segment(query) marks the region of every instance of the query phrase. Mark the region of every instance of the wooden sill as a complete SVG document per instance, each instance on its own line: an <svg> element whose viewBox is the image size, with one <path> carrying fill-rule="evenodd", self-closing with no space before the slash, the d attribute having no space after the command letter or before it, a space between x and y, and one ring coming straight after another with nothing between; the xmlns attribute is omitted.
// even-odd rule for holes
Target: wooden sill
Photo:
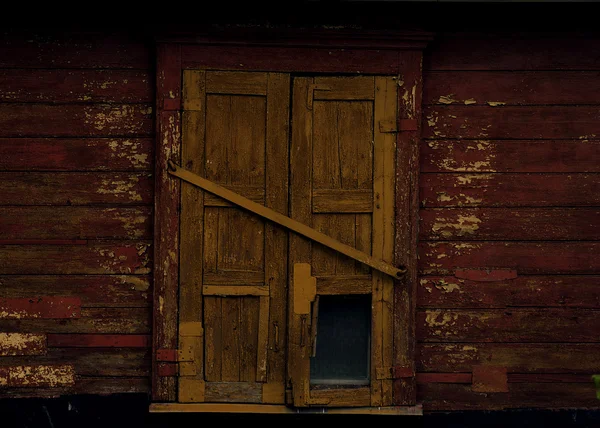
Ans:
<svg viewBox="0 0 600 428"><path fill-rule="evenodd" d="M368 407L349 407L329 408L321 407L299 408L293 408L282 405L242 404L216 403L152 403L149 410L152 413L165 413L174 412L179 413L186 412L209 413L244 413L267 414L361 414L388 415L406 415L419 416L423 415L422 405L408 406Z"/></svg>

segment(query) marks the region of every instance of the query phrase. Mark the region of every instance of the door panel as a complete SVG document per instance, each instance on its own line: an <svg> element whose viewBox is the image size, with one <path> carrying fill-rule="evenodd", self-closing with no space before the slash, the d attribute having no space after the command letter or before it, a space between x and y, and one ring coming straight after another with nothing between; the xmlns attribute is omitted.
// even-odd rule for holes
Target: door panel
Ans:
<svg viewBox="0 0 600 428"><path fill-rule="evenodd" d="M388 262L393 260L394 221L395 133L389 133L379 124L395 123L397 111L397 85L391 77L360 77L295 78L293 82L290 198L290 216L344 243ZM382 376L392 366L392 348L393 280L343 255L295 235L290 236L290 355L289 366L295 406L375 406L390 405L392 401L391 381ZM318 345L319 340L341 340L333 332L343 331L344 324L334 325L344 317L334 313L320 313L320 295L350 296L358 294L370 295L370 338L356 337L356 342L368 347L369 377L366 388L364 379L348 379L332 355L322 359L324 366L319 367L319 379L310 380L311 362L319 349L352 349L341 342L339 347ZM322 330L331 332L332 337L322 338L317 335L320 315L332 325ZM343 298L334 304L328 300L321 310L343 310ZM332 370L331 378L327 379L327 366ZM311 295L311 285L315 281L316 291ZM307 314L306 298L311 304ZM344 333L345 340L352 340Z"/></svg>
<svg viewBox="0 0 600 428"><path fill-rule="evenodd" d="M287 233L277 227L187 183L183 183L181 204L180 297L180 354L186 350L190 361L180 362L179 402L264 402L279 403L284 402L285 358L285 289L287 277ZM193 172L287 215L287 194L289 77L282 74L268 73L218 72L185 70L184 75L184 102L182 148L182 165ZM183 325L194 322L200 328L192 340L181 335Z"/></svg>

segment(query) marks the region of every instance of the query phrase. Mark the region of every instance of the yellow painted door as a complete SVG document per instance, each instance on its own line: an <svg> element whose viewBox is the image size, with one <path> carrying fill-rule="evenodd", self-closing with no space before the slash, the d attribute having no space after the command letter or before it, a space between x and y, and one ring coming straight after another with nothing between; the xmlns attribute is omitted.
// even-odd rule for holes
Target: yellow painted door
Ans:
<svg viewBox="0 0 600 428"><path fill-rule="evenodd" d="M285 230L244 211L213 195L184 182L182 188L180 223L179 376L179 402L284 403L285 379L285 356L287 260L288 235ZM182 167L281 213L288 215L288 145L290 82L288 74L187 70L183 74L184 103L182 145Z"/></svg>
<svg viewBox="0 0 600 428"><path fill-rule="evenodd" d="M392 77L357 76L353 77L299 77L293 79L290 163L290 216L346 244L391 263L393 259L394 226L395 128L397 113L397 83ZM392 382L389 375L393 356L393 280L385 274L370 269L347 257L292 233L289 248L289 348L288 371L292 386L293 406L383 406L392 404Z"/></svg>

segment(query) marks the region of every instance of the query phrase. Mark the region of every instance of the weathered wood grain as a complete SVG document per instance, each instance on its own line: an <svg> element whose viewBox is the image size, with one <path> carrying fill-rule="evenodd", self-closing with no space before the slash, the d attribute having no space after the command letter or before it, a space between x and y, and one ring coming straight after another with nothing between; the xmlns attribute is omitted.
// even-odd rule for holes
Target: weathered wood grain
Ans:
<svg viewBox="0 0 600 428"><path fill-rule="evenodd" d="M0 275L0 296L8 298L22 298L41 295L54 296L75 297L81 299L81 307L149 307L151 298L151 278L147 275Z"/></svg>
<svg viewBox="0 0 600 428"><path fill-rule="evenodd" d="M572 207L577 206L600 206L600 174L573 174L421 174L420 191L421 204L425 207L454 207L459 206L518 207L527 206L531 207L546 206Z"/></svg>
<svg viewBox="0 0 600 428"><path fill-rule="evenodd" d="M448 33L439 35L429 54L426 58L424 66L425 70L505 70L509 71L522 70L598 70L600 61L600 50L597 36L581 34L568 37L554 33L550 34L532 33L513 33L509 31L489 31L484 33L476 32Z"/></svg>
<svg viewBox="0 0 600 428"><path fill-rule="evenodd" d="M501 308L509 306L526 307L569 307L596 308L600 307L600 277L596 275L578 275L542 276L529 275L518 277L514 279L495 282L479 282L461 279L451 276L421 277L418 292L418 305L422 308Z"/></svg>
<svg viewBox="0 0 600 428"><path fill-rule="evenodd" d="M61 173L21 172L12 173L4 172L0 174L0 200L3 205L80 205L103 204L150 204L153 199L153 180L151 175L147 173L110 173L106 172L96 173Z"/></svg>
<svg viewBox="0 0 600 428"><path fill-rule="evenodd" d="M600 135L600 111L597 107L581 106L518 106L480 107L451 105L437 106L425 106L423 114L425 119L422 136L426 138L485 139L551 139L555 138L566 139L593 138L594 135Z"/></svg>
<svg viewBox="0 0 600 428"><path fill-rule="evenodd" d="M68 33L58 32L33 34L24 32L20 33L4 33L0 41L0 67L5 68L126 68L148 70L152 63L151 44L142 39L130 36L93 33Z"/></svg>
<svg viewBox="0 0 600 428"><path fill-rule="evenodd" d="M148 104L91 104L82 106L73 104L30 104L2 103L0 107L0 136L5 137L80 137L123 136L150 136L153 132L153 107Z"/></svg>
<svg viewBox="0 0 600 428"><path fill-rule="evenodd" d="M424 209L420 211L419 231L421 240L515 240L519 241L536 240L600 240L600 208L581 208L462 208Z"/></svg>
<svg viewBox="0 0 600 428"><path fill-rule="evenodd" d="M493 105L498 102L504 105L583 105L587 104L596 105L600 104L600 72L594 71L485 71L468 72L460 71L430 71L424 75L423 103L428 105L435 104L464 104L465 100L471 103L474 99L478 105Z"/></svg>
<svg viewBox="0 0 600 428"><path fill-rule="evenodd" d="M53 398L68 395L86 394L105 395L124 393L137 393L148 394L150 391L150 383L148 377L77 377L74 386L70 387L38 388L25 388L25 387L5 389L2 390L2 396L6 398Z"/></svg>
<svg viewBox="0 0 600 428"><path fill-rule="evenodd" d="M272 72L334 72L347 73L349 69L354 73L372 73L393 75L397 74L397 67L398 53L391 50L375 50L363 49L355 50L343 49L287 48L277 47L210 45L199 45L183 44L181 50L183 68L210 69L223 69L257 71L268 70ZM244 61L239 60L243 57Z"/></svg>
<svg viewBox="0 0 600 428"><path fill-rule="evenodd" d="M417 336L420 341L431 342L574 342L597 342L597 326L600 321L600 311L589 309L555 308L532 309L516 308L502 309L470 310L438 309L422 310L417 313Z"/></svg>
<svg viewBox="0 0 600 428"><path fill-rule="evenodd" d="M45 365L36 364L30 365L24 365L17 363L19 365L7 365L0 367L0 386L15 387L49 387L72 386L75 382L75 374L73 365L57 365L59 364Z"/></svg>
<svg viewBox="0 0 600 428"><path fill-rule="evenodd" d="M148 274L151 270L151 256L150 241L114 241L110 243L94 241L85 246L77 245L0 245L0 274L20 275L24 274L35 275L62 274Z"/></svg>
<svg viewBox="0 0 600 428"><path fill-rule="evenodd" d="M52 296L41 296L31 297L25 298L0 298L0 319L50 319L79 318L81 315L81 299L74 297Z"/></svg>
<svg viewBox="0 0 600 428"><path fill-rule="evenodd" d="M262 403L262 383L238 382L210 382L206 383L205 396L205 400L208 402L226 402L249 403Z"/></svg>
<svg viewBox="0 0 600 428"><path fill-rule="evenodd" d="M517 242L513 241L501 242L488 241L482 242L470 241L468 242L442 242L436 243L424 242L419 245L419 269L422 274L430 275L445 275L454 273L456 268L482 268L499 267L516 269L519 275L538 274L596 274L600 269L600 242Z"/></svg>
<svg viewBox="0 0 600 428"><path fill-rule="evenodd" d="M0 236L5 239L152 239L151 207L117 208L61 207L0 207Z"/></svg>
<svg viewBox="0 0 600 428"><path fill-rule="evenodd" d="M41 355L46 354L46 335L40 334L14 333L0 333L0 356L4 357L9 356Z"/></svg>
<svg viewBox="0 0 600 428"><path fill-rule="evenodd" d="M457 344L447 343L442 344L420 343L418 347L417 360L417 370L425 372L467 372L471 370L473 365L484 364L507 367L509 372L524 373L597 373L600 369L600 362L597 357L600 347L599 343L461 343Z"/></svg>
<svg viewBox="0 0 600 428"><path fill-rule="evenodd" d="M509 394L503 393L494 394L473 392L470 385L439 383L421 384L418 390L418 399L424 402L424 411L481 410L500 410L510 408L541 408L545 409L572 408L582 409L591 408L598 408L598 402L595 396L595 388L592 381L586 384L580 383L517 383L509 385Z"/></svg>
<svg viewBox="0 0 600 428"><path fill-rule="evenodd" d="M81 318L75 319L51 320L34 319L30 320L18 320L12 319L0 320L0 330L10 333L14 332L25 333L51 333L72 334L79 333L110 334L150 334L150 313L147 308L84 308L81 312Z"/></svg>
<svg viewBox="0 0 600 428"><path fill-rule="evenodd" d="M484 139L473 141L441 140L437 141L429 140L422 144L421 172L544 172L548 173L565 172L600 172L600 163L596 161L600 156L600 141L585 137L574 140L488 140Z"/></svg>
<svg viewBox="0 0 600 428"><path fill-rule="evenodd" d="M100 102L117 103L152 103L152 80L148 71L119 70L58 70L2 69L0 73L0 102L33 102L64 103L68 102L81 103L96 103Z"/></svg>
<svg viewBox="0 0 600 428"><path fill-rule="evenodd" d="M149 348L151 345L150 336L146 335L134 335L86 334L49 334L47 337L47 346L53 348Z"/></svg>
<svg viewBox="0 0 600 428"><path fill-rule="evenodd" d="M61 138L0 138L0 170L5 171L151 171L153 164L154 140L147 138L95 138L83 139Z"/></svg>
<svg viewBox="0 0 600 428"><path fill-rule="evenodd" d="M12 357L2 357L2 366L25 365L33 365L37 364L48 365L63 364L67 363L74 366L75 373L79 376L104 376L117 377L140 376L150 376L150 349L127 349L67 348L50 348L44 356Z"/></svg>

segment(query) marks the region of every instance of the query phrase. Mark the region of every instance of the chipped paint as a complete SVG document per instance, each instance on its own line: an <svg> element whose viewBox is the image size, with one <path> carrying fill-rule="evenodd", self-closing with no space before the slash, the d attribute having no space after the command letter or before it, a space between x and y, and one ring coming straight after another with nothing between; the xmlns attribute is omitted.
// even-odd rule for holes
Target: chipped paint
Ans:
<svg viewBox="0 0 600 428"><path fill-rule="evenodd" d="M473 184L473 181L482 180L488 180L493 178L494 177L490 174L469 174L465 175L457 176L456 179L460 185Z"/></svg>
<svg viewBox="0 0 600 428"><path fill-rule="evenodd" d="M459 215L455 221L449 221L443 218L438 218L432 227L432 231L444 238L448 238L460 236L474 235L479 228L478 224L482 221L474 215L468 216Z"/></svg>
<svg viewBox="0 0 600 428"><path fill-rule="evenodd" d="M139 186L139 176L132 176L125 180L102 179L99 187L96 192L100 194L109 194L119 196L124 196L129 198L133 201L142 201L142 197L137 189Z"/></svg>
<svg viewBox="0 0 600 428"><path fill-rule="evenodd" d="M164 298L161 296L160 295L158 299L159 301L159 312L162 316L163 315L164 309Z"/></svg>
<svg viewBox="0 0 600 428"><path fill-rule="evenodd" d="M477 101L473 98L471 98L464 101L465 106L466 105L470 105L477 104Z"/></svg>
<svg viewBox="0 0 600 428"><path fill-rule="evenodd" d="M455 324L459 316L455 313L450 313L444 310L430 310L426 312L426 316L425 323L430 327L440 327L442 326L447 327L451 326Z"/></svg>
<svg viewBox="0 0 600 428"><path fill-rule="evenodd" d="M32 355L43 355L46 351L46 336L43 334L21 333L0 333L0 356Z"/></svg>
<svg viewBox="0 0 600 428"><path fill-rule="evenodd" d="M120 279L122 284L130 285L132 290L139 291L147 291L150 287L150 283L147 279L134 276L121 276Z"/></svg>
<svg viewBox="0 0 600 428"><path fill-rule="evenodd" d="M457 290L459 294L465 293L461 290L461 289L460 285L456 283L451 283L447 282L443 279L441 279L437 280L431 281L436 289L440 290L444 293L451 293Z"/></svg>
<svg viewBox="0 0 600 428"><path fill-rule="evenodd" d="M18 366L6 367L7 377L4 381L0 380L0 383L12 387L48 387L71 386L75 384L75 372L72 365L53 366L47 365L40 365L36 366L28 365ZM3 377L0 374L0 379Z"/></svg>
<svg viewBox="0 0 600 428"><path fill-rule="evenodd" d="M450 94L448 95L439 97L438 102L442 104L451 104L455 102L458 102L458 100L454 99L454 94Z"/></svg>
<svg viewBox="0 0 600 428"><path fill-rule="evenodd" d="M486 105L487 104L492 107L503 106L507 104L505 102L493 101L486 101Z"/></svg>

